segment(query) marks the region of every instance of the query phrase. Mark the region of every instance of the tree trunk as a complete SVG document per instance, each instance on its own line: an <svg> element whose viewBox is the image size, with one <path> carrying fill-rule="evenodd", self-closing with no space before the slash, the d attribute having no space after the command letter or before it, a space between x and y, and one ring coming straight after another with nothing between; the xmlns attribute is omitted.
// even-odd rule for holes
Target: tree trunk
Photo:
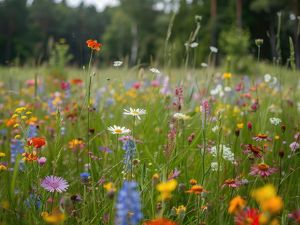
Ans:
<svg viewBox="0 0 300 225"><path fill-rule="evenodd" d="M237 26L238 28L242 28L242 0L236 0L236 12Z"/></svg>

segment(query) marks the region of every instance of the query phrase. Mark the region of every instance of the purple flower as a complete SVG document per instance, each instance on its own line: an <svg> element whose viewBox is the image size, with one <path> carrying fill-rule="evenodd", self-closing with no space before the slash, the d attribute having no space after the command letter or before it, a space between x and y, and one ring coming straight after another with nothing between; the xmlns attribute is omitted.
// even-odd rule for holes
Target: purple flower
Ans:
<svg viewBox="0 0 300 225"><path fill-rule="evenodd" d="M61 192L59 193L66 191L69 185L66 180L63 179L63 178L51 175L44 178L44 180L42 180L41 185L44 189L50 192Z"/></svg>
<svg viewBox="0 0 300 225"><path fill-rule="evenodd" d="M43 166L46 162L47 161L46 157L41 157L37 160L40 166Z"/></svg>
<svg viewBox="0 0 300 225"><path fill-rule="evenodd" d="M292 152L295 152L298 148L299 150L300 145L296 142L292 142L289 146Z"/></svg>

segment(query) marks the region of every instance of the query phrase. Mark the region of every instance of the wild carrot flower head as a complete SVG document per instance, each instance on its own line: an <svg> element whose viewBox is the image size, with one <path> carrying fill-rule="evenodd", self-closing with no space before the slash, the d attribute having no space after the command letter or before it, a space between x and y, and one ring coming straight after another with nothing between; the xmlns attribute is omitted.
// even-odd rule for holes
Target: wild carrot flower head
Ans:
<svg viewBox="0 0 300 225"><path fill-rule="evenodd" d="M42 180L41 185L44 189L50 192L58 192L60 193L66 191L69 185L67 181L60 177L55 176L51 175L46 177Z"/></svg>
<svg viewBox="0 0 300 225"><path fill-rule="evenodd" d="M255 176L267 177L276 172L277 172L277 169L275 168L270 167L268 164L264 163L260 163L260 164L252 166L251 168L251 172L248 174Z"/></svg>
<svg viewBox="0 0 300 225"><path fill-rule="evenodd" d="M175 189L177 186L177 181L173 179L171 180L170 180L166 182L162 182L156 186L156 189L160 192L160 196L159 198L163 200L165 200L171 198L172 195L171 194Z"/></svg>
<svg viewBox="0 0 300 225"><path fill-rule="evenodd" d="M100 51L101 47L102 47L102 43L98 43L97 40L90 40L92 39L86 41L87 47L91 49L96 51Z"/></svg>
<svg viewBox="0 0 300 225"><path fill-rule="evenodd" d="M125 181L122 188L119 192L116 207L117 211L116 216L116 224L119 225L138 225L140 221L142 218L141 205L139 192L137 190L137 183L135 182L131 182Z"/></svg>
<svg viewBox="0 0 300 225"><path fill-rule="evenodd" d="M126 115L130 115L135 117L139 119L140 121L140 118L141 120L140 115L144 115L146 114L146 110L137 108L138 109L134 109L130 107L129 110L125 109L124 108L124 113L122 114Z"/></svg>

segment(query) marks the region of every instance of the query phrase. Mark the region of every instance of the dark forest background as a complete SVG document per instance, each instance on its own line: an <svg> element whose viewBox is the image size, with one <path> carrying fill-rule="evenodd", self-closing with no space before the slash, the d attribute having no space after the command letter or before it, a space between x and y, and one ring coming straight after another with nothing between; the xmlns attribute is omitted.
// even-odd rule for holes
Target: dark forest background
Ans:
<svg viewBox="0 0 300 225"><path fill-rule="evenodd" d="M182 0L175 1L169 0L120 0L120 4L115 7L108 7L100 13L94 7L81 4L76 8L69 7L64 0L58 3L52 0L35 0L30 4L25 0L1 0L0 5L0 64L4 65L19 64L39 65L49 60L55 49L62 49L63 54L68 53L67 61L72 65L82 66L88 59L89 52L85 45L85 41L90 38L98 40L104 44L102 54L99 54L99 63L108 64L115 60L124 60L130 65L141 63L155 63L174 66L184 66L184 59L188 54L192 54L194 59L193 64L200 66L201 62L205 61L210 51L209 46L216 46L219 50L217 63L230 61L234 64L243 56L244 63L239 61L239 68L256 59L257 47L254 40L258 38L264 39L261 55L262 59L271 63L275 60L284 65L288 64L291 56L291 48L294 48L297 66L300 67L299 32L299 15L300 5L298 0ZM189 47L192 42L198 42L198 46L194 48Z"/></svg>

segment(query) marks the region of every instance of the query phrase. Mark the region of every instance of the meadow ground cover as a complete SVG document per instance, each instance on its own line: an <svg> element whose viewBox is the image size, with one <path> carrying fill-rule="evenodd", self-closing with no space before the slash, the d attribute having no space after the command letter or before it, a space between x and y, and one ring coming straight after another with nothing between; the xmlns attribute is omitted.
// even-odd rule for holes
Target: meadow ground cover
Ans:
<svg viewBox="0 0 300 225"><path fill-rule="evenodd" d="M256 65L258 73L244 75L231 73L223 69L210 68L209 63L203 65L203 69L173 69L148 67L127 69L120 61L114 62L109 69L98 69L93 66L93 57L101 48L101 44L90 40L86 46L91 49L90 63L82 70L70 69L64 79L46 74L45 69L5 68L0 70L1 81L0 168L0 224L108 224L129 225L222 224L255 225L296 224L300 222L299 191L299 161L300 139L299 117L300 111L299 74L274 66ZM216 49L212 49L212 54L218 53Z"/></svg>

